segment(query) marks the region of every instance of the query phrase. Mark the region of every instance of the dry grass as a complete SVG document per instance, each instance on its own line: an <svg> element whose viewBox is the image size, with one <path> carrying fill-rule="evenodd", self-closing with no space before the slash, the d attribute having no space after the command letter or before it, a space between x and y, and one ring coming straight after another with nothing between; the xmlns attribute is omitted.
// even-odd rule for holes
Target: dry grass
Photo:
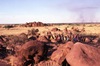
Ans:
<svg viewBox="0 0 100 66"><path fill-rule="evenodd" d="M44 31L49 31L53 28L56 27L62 30L66 27L68 27L68 29L71 29L72 26L77 27L80 29L82 29L84 27L86 31L86 34L100 34L100 24L95 24L97 25L93 24L85 24L85 26L84 26L80 24L81 25L59 25L51 26L37 27L17 27L9 29L9 30L4 28L0 28L0 35L19 35L21 33L27 33L29 29L30 30L34 28L36 29L40 29L39 30L40 33Z"/></svg>

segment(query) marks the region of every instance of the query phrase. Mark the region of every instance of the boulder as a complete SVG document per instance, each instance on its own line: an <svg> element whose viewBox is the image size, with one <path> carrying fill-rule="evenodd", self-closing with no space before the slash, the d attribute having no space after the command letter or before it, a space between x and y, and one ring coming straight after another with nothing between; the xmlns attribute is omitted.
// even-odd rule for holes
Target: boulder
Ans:
<svg viewBox="0 0 100 66"><path fill-rule="evenodd" d="M39 41L48 43L50 41L47 40L45 36L39 36L39 38L37 40Z"/></svg>
<svg viewBox="0 0 100 66"><path fill-rule="evenodd" d="M36 66L62 66L60 65L54 61L50 60L46 61L42 61Z"/></svg>
<svg viewBox="0 0 100 66"><path fill-rule="evenodd" d="M18 57L19 59L19 61L23 62L21 63L22 65L24 64L28 65L26 64L30 65L27 63L37 63L42 60L43 60L43 59L45 55L46 50L47 52L46 48L46 45L39 41L35 40L34 41L30 41L24 44L19 51Z"/></svg>
<svg viewBox="0 0 100 66"><path fill-rule="evenodd" d="M7 52L6 47L4 47L1 43L0 46L0 59L4 59L7 55L7 53L6 50Z"/></svg>
<svg viewBox="0 0 100 66"><path fill-rule="evenodd" d="M66 59L67 61L70 65L71 66L100 66L100 49L86 44L84 44L77 42L77 44L76 42L70 52L66 55Z"/></svg>
<svg viewBox="0 0 100 66"><path fill-rule="evenodd" d="M59 64L62 64L63 60L64 61L67 54L71 49L73 46L73 42L68 42L64 44L63 44L58 47L56 51L55 50L51 56L51 59Z"/></svg>
<svg viewBox="0 0 100 66"><path fill-rule="evenodd" d="M3 44L4 41L2 36L0 36L0 44Z"/></svg>
<svg viewBox="0 0 100 66"><path fill-rule="evenodd" d="M11 65L4 61L1 61L0 59L0 66L11 66Z"/></svg>
<svg viewBox="0 0 100 66"><path fill-rule="evenodd" d="M93 40L91 41L95 44L97 44L99 42L99 38L98 37Z"/></svg>
<svg viewBox="0 0 100 66"><path fill-rule="evenodd" d="M52 28L51 31L55 31L53 32L58 31L61 29L59 29L55 27L56 28Z"/></svg>
<svg viewBox="0 0 100 66"><path fill-rule="evenodd" d="M8 61L6 62L12 66L21 66L17 64L21 63L20 62L17 57L11 55L9 56L8 56L3 60ZM0 66L1 66L1 65L0 64Z"/></svg>
<svg viewBox="0 0 100 66"><path fill-rule="evenodd" d="M88 43L92 41L90 39L86 37L85 39L85 43Z"/></svg>

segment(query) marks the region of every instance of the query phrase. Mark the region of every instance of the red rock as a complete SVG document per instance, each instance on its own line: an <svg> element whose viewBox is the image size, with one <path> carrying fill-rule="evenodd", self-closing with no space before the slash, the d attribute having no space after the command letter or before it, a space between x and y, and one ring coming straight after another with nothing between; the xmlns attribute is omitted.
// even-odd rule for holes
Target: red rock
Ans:
<svg viewBox="0 0 100 66"><path fill-rule="evenodd" d="M66 58L67 62L71 65L69 66L100 66L100 49L97 48L89 45L84 44L77 42L79 43L75 43L71 51L67 54Z"/></svg>
<svg viewBox="0 0 100 66"><path fill-rule="evenodd" d="M8 62L11 66L20 66L20 65L18 65L20 62L17 57L14 56L9 56L5 58L5 61L8 61ZM9 61L8 60L9 60ZM1 66L1 65L0 65Z"/></svg>
<svg viewBox="0 0 100 66"><path fill-rule="evenodd" d="M33 61L34 58L34 63L38 63L42 58L43 60L44 55L47 50L45 49L46 45L43 45L45 44L39 41L35 40L34 41L30 41L25 43L26 44L23 44L19 51L18 58L20 62L19 61L19 65L22 65L23 66L23 65L28 63L30 61ZM26 61L27 59L28 61Z"/></svg>
<svg viewBox="0 0 100 66"><path fill-rule="evenodd" d="M95 39L91 41L95 44L97 44L99 40L99 38L95 38Z"/></svg>
<svg viewBox="0 0 100 66"><path fill-rule="evenodd" d="M5 63L7 62L1 61L0 62L0 66L10 66L12 65Z"/></svg>
<svg viewBox="0 0 100 66"><path fill-rule="evenodd" d="M54 61L50 60L46 61L44 61L40 62L37 66L62 66L60 65Z"/></svg>
<svg viewBox="0 0 100 66"><path fill-rule="evenodd" d="M38 36L40 37L36 40L43 42L48 42L48 40L44 37L46 36Z"/></svg>
<svg viewBox="0 0 100 66"><path fill-rule="evenodd" d="M59 30L61 29L59 29L55 27L54 29L53 27L51 31L55 31L54 32Z"/></svg>
<svg viewBox="0 0 100 66"><path fill-rule="evenodd" d="M90 39L86 37L85 40L86 43L89 43L90 41Z"/></svg>
<svg viewBox="0 0 100 66"><path fill-rule="evenodd" d="M54 54L51 55L51 59L59 64L63 64L62 63L64 60L68 52L70 51L72 46L73 46L73 42L69 42L67 43L62 45L58 47L58 49L52 53Z"/></svg>

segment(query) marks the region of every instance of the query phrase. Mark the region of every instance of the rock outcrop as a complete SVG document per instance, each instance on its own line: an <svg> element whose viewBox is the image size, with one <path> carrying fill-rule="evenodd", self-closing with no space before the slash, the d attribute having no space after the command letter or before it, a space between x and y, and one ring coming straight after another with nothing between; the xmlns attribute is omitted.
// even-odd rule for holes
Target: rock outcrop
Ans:
<svg viewBox="0 0 100 66"><path fill-rule="evenodd" d="M63 64L62 63L65 59L66 56L71 49L73 45L73 42L68 42L68 43L60 45L57 49L56 52L55 50L51 56L51 59L59 64Z"/></svg>
<svg viewBox="0 0 100 66"><path fill-rule="evenodd" d="M33 64L34 66L34 63L38 63L39 61L43 60L46 50L46 44L45 46L42 42L35 40L34 41L30 41L24 44L21 48L19 52L19 53L18 57L20 62L19 61L20 64L18 65L24 66L22 65L26 65ZM22 63L21 64L21 62L22 62Z"/></svg>
<svg viewBox="0 0 100 66"><path fill-rule="evenodd" d="M71 65L69 66L100 66L100 49L89 45L80 43L78 42L79 43L75 43L73 47L69 53L67 54L66 58L67 62Z"/></svg>

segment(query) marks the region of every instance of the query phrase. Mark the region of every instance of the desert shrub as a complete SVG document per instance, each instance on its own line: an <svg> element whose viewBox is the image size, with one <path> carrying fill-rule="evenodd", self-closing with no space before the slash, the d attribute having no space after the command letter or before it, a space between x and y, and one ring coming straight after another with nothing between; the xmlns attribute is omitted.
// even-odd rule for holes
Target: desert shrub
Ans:
<svg viewBox="0 0 100 66"><path fill-rule="evenodd" d="M80 26L80 24L75 24L75 26Z"/></svg>
<svg viewBox="0 0 100 66"><path fill-rule="evenodd" d="M12 25L5 25L3 28L10 30L8 29L15 27Z"/></svg>
<svg viewBox="0 0 100 66"><path fill-rule="evenodd" d="M19 42L23 43L27 42L28 38L28 35L24 33L22 33L18 36L19 38Z"/></svg>
<svg viewBox="0 0 100 66"><path fill-rule="evenodd" d="M84 28L86 25L87 24L83 24Z"/></svg>
<svg viewBox="0 0 100 66"><path fill-rule="evenodd" d="M74 24L70 23L68 25L70 26Z"/></svg>
<svg viewBox="0 0 100 66"><path fill-rule="evenodd" d="M23 34L21 34L17 36L15 35L9 35L8 38L9 39L8 43L11 44L24 44L28 39L27 35Z"/></svg>
<svg viewBox="0 0 100 66"><path fill-rule="evenodd" d="M87 27L93 27L93 25L91 24Z"/></svg>
<svg viewBox="0 0 100 66"><path fill-rule="evenodd" d="M15 44L19 42L19 40L18 36L10 35L8 36L9 42L9 44Z"/></svg>

